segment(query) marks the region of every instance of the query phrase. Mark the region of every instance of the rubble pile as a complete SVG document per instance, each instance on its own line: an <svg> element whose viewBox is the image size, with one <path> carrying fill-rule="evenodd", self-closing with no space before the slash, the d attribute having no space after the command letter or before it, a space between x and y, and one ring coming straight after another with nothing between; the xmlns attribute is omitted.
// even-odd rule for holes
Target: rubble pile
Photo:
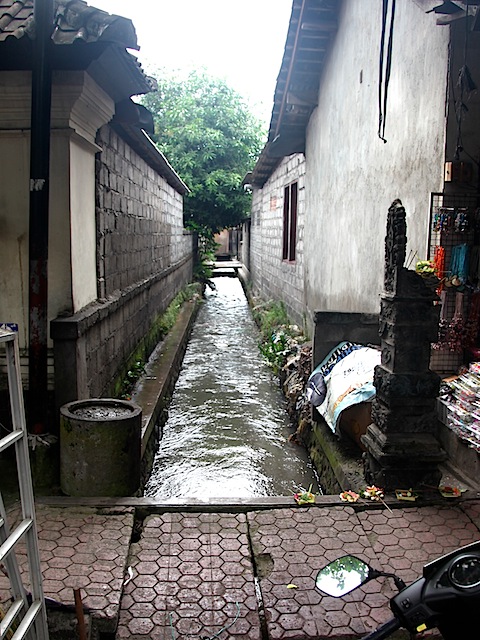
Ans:
<svg viewBox="0 0 480 640"><path fill-rule="evenodd" d="M297 430L290 436L290 440L298 443L304 445L303 433L310 427L311 421L311 409L310 405L306 399L305 392L308 380L311 373L312 353L312 347L311 343L306 343L302 344L298 344L296 349L287 359L282 369L280 379L281 386L287 402L287 411L290 417L291 422Z"/></svg>

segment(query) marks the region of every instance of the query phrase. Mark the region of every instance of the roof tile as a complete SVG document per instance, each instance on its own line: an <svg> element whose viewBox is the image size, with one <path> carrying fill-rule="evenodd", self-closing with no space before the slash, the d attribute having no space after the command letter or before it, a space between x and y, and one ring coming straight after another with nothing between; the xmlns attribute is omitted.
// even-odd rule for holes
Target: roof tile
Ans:
<svg viewBox="0 0 480 640"><path fill-rule="evenodd" d="M52 38L56 44L71 44L80 39L90 43L100 40L115 42L133 50L138 48L135 30L132 22L128 19L108 13L90 6L82 0L73 0L67 3L60 0L55 0L55 28ZM0 42L12 36L20 38L28 32L28 28L33 19L33 0L0 0Z"/></svg>
<svg viewBox="0 0 480 640"><path fill-rule="evenodd" d="M0 40L4 40L9 36L21 37L24 33L24 29L32 15L33 11L33 0L0 0Z"/></svg>

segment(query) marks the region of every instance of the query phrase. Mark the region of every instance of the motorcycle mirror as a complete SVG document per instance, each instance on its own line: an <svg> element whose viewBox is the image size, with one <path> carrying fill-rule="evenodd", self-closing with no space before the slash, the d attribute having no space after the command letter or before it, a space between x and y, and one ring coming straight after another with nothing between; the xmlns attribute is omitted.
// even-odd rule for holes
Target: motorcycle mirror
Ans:
<svg viewBox="0 0 480 640"><path fill-rule="evenodd" d="M345 555L332 562L317 573L315 584L316 588L328 595L336 597L340 597L354 590L372 578L375 573L368 564L355 556Z"/></svg>

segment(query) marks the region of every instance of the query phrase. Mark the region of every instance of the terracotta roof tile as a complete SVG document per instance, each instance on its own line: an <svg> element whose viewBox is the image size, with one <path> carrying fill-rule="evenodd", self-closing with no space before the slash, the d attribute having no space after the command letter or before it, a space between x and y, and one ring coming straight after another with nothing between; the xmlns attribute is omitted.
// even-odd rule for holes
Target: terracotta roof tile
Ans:
<svg viewBox="0 0 480 640"><path fill-rule="evenodd" d="M52 40L55 45L70 45L79 41L87 44L100 42L117 46L110 47L98 64L90 67L90 71L102 87L109 86L115 99L122 100L131 95L145 93L155 90L157 83L146 75L136 57L131 54L127 49L139 49L135 29L131 20L117 15L113 15L89 5L83 0L55 0L55 17L52 26ZM29 50L29 36L34 28L34 0L0 0L0 46L3 42L9 53L2 68L15 68L15 56L19 55L19 64L25 64L24 52ZM55 47L51 58L61 65L63 53L59 47ZM109 80L112 68L121 69L123 74L119 77ZM22 48L8 48L7 41L18 41L28 46L18 45ZM82 55L88 61L87 49L76 49L78 57ZM123 89L117 91L119 83Z"/></svg>
<svg viewBox="0 0 480 640"><path fill-rule="evenodd" d="M24 35L24 30L32 16L33 12L33 0L0 0L0 40L3 40L10 36L20 37Z"/></svg>
<svg viewBox="0 0 480 640"><path fill-rule="evenodd" d="M93 42L100 40L115 42L127 48L138 49L135 30L131 20L105 12L89 5L82 0L73 0L67 3L56 0L55 5L55 28L52 38L56 44L71 44L78 40ZM33 20L33 0L0 0L0 42L11 36L21 38L26 34Z"/></svg>

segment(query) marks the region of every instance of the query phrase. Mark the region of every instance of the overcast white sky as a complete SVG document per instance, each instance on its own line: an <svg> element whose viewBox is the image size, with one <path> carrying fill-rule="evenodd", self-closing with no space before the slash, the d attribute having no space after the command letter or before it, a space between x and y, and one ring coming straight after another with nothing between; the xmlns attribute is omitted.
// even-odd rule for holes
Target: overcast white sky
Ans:
<svg viewBox="0 0 480 640"><path fill-rule="evenodd" d="M256 114L268 125L273 104L273 97L277 75L281 64L292 4L292 0L87 0L88 4L111 13L130 18L135 25L140 51L137 56L146 72L152 72L155 67L182 68L205 67L211 75L222 78L251 104Z"/></svg>

